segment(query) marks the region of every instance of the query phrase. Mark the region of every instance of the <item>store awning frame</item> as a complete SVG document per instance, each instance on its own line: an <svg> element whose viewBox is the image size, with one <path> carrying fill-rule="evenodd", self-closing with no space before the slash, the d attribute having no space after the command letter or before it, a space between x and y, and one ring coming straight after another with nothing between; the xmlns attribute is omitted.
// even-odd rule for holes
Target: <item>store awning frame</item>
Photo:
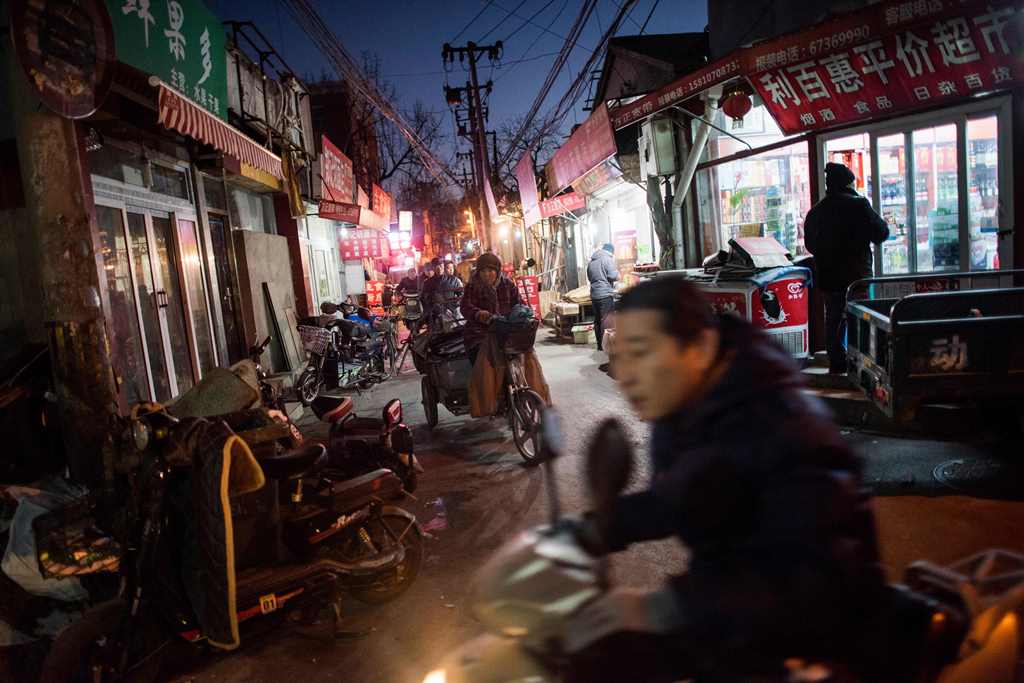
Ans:
<svg viewBox="0 0 1024 683"><path fill-rule="evenodd" d="M154 77L149 81L158 88L158 121L161 125L208 145L280 180L284 180L281 158L203 108L173 88Z"/></svg>

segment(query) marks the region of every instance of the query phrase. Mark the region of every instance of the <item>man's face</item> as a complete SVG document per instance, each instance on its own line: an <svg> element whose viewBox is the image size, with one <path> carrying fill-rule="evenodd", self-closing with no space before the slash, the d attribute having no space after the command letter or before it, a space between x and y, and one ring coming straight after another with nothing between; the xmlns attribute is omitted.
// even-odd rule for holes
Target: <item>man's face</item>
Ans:
<svg viewBox="0 0 1024 683"><path fill-rule="evenodd" d="M408 271L408 278L413 279L415 279L417 275L416 269L413 268Z"/></svg>
<svg viewBox="0 0 1024 683"><path fill-rule="evenodd" d="M692 342L684 346L662 328L662 313L654 310L624 310L615 314L615 335L612 359L615 375L626 397L637 414L644 420L657 420L679 409L696 396L716 358L718 345L718 331L708 330Z"/></svg>
<svg viewBox="0 0 1024 683"><path fill-rule="evenodd" d="M455 267L454 263L446 263L445 268L445 273L448 275L454 275L455 273Z"/></svg>
<svg viewBox="0 0 1024 683"><path fill-rule="evenodd" d="M498 271L490 268L485 268L480 271L482 280L486 284L490 286L494 286L498 278Z"/></svg>

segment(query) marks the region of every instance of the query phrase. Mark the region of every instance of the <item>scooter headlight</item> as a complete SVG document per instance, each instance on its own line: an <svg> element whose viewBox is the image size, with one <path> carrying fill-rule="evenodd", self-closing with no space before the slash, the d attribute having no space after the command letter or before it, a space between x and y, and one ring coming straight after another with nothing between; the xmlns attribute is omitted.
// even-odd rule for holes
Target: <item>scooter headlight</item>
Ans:
<svg viewBox="0 0 1024 683"><path fill-rule="evenodd" d="M151 430L148 424L142 420L134 420L132 423L132 438L135 446L138 451L144 451L148 447L152 435Z"/></svg>
<svg viewBox="0 0 1024 683"><path fill-rule="evenodd" d="M447 679L446 673L444 669L438 669L427 674L422 683L446 683Z"/></svg>

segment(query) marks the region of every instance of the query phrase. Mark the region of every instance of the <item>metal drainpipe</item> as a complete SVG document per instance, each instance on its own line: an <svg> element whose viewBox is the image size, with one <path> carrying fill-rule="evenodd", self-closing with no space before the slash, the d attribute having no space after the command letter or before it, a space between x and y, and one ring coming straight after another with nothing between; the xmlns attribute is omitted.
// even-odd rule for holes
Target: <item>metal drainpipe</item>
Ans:
<svg viewBox="0 0 1024 683"><path fill-rule="evenodd" d="M698 164L708 140L711 128L705 121L712 121L718 98L718 93L705 95L705 105L704 120L699 123L693 144L682 170L678 176L673 194L671 215L676 268L686 268L684 254L683 223L682 206L689 191Z"/></svg>

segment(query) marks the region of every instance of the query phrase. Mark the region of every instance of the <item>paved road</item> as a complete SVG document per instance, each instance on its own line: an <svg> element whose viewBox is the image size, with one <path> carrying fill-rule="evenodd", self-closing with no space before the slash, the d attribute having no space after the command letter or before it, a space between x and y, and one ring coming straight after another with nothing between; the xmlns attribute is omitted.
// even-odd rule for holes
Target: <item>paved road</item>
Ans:
<svg viewBox="0 0 1024 683"><path fill-rule="evenodd" d="M542 521L547 511L543 470L523 467L504 422L455 417L440 409L440 425L432 432L426 430L419 400L419 377L410 372L357 398L359 411L375 412L396 395L404 401L407 422L414 425L420 457L426 469L416 501L408 505L432 531L421 576L404 596L387 606L371 608L349 603L352 629L374 628L367 637L340 643L325 641L326 630L250 636L241 650L228 656L181 662L170 678L177 681L345 681L359 683L416 683L448 649L481 631L471 616L468 589L473 572L490 553L515 532ZM1011 475L997 469L1008 452L1020 453L1019 445L968 445L894 438L850 431L847 436L867 460L867 482L886 497L878 500L879 528L885 559L895 575L910 560L924 557L945 562L990 545L1024 546L1019 530L1024 519L1024 503L956 495L952 485L988 495ZM568 447L566 456L554 465L565 508L575 512L586 508L579 456L593 427L606 416L622 417L634 442L640 448L648 428L630 416L612 381L595 367L602 359L593 349L543 342L538 347L556 405L562 411ZM685 552L671 541L636 548L616 559L615 575L619 582L647 586L685 565ZM639 457L634 487L647 479L646 462ZM943 484L933 476L936 469L955 476ZM966 464L941 467L960 458Z"/></svg>

